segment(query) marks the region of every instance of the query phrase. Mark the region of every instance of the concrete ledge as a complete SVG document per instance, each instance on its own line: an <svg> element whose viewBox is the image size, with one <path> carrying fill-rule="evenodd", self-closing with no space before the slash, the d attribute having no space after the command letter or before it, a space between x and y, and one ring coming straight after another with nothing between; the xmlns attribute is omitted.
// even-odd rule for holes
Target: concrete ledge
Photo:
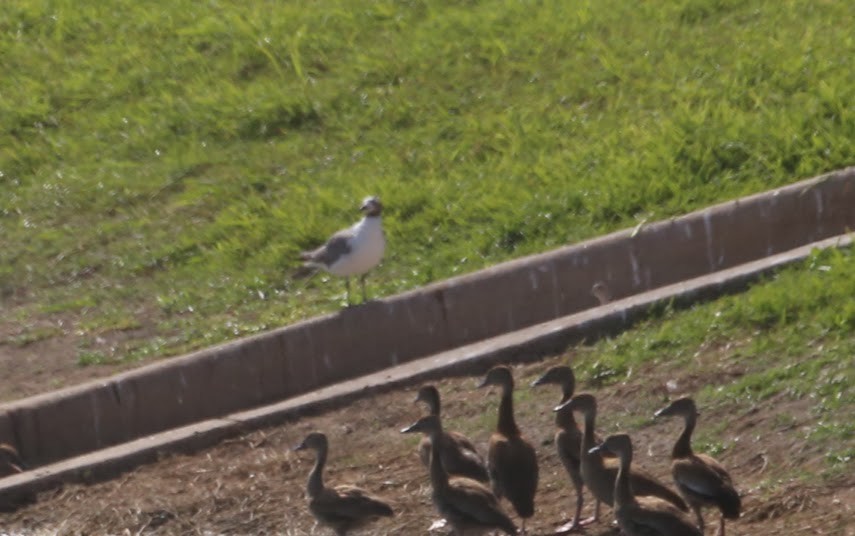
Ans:
<svg viewBox="0 0 855 536"><path fill-rule="evenodd" d="M685 306L726 293L743 290L749 283L786 265L803 260L816 249L852 246L852 237L841 235L736 267L646 292L578 313L526 328L326 387L274 404L178 428L73 458L0 480L0 509L13 507L34 493L46 490L66 482L91 482L109 478L138 465L156 460L161 451L192 452L215 444L225 438L258 428L277 424L344 405L357 398L445 376L480 373L496 363L531 361L562 351L569 345L598 338L625 329L648 314L651 309L663 303Z"/></svg>
<svg viewBox="0 0 855 536"><path fill-rule="evenodd" d="M778 189L710 207L681 217L630 229L567 247L497 265L481 271L237 341L148 365L113 377L0 405L0 441L14 444L31 467L37 467L187 425L296 397L323 387L575 314L598 305L589 290L596 280L606 281L615 300L724 270L855 229L855 168L849 168Z"/></svg>

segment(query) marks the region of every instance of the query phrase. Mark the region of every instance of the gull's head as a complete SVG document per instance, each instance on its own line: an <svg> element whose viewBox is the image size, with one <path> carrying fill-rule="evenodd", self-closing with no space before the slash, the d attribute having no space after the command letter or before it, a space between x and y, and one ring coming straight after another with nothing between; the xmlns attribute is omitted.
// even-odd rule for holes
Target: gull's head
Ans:
<svg viewBox="0 0 855 536"><path fill-rule="evenodd" d="M383 206L379 197L375 196L369 196L364 199L361 205L360 210L367 216L381 216Z"/></svg>

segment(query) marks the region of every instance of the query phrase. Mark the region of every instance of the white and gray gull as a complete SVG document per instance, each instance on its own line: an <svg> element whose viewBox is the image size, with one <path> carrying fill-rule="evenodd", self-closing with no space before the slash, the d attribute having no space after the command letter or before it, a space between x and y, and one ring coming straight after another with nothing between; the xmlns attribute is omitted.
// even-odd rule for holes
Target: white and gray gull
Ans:
<svg viewBox="0 0 855 536"><path fill-rule="evenodd" d="M365 278L368 272L379 264L385 251L385 238L382 226L382 204L378 196L365 197L360 208L364 215L362 219L351 227L338 231L329 238L325 244L314 250L302 252L300 257L304 262L304 270L322 269L334 275L346 278L347 302L350 305L350 276L360 276L362 289L363 301L367 300L365 285ZM301 271L298 276L306 273Z"/></svg>

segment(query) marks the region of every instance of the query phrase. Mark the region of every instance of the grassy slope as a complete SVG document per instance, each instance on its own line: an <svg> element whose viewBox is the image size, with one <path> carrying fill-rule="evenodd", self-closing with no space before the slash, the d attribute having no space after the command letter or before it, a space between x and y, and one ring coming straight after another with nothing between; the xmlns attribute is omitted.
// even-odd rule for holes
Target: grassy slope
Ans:
<svg viewBox="0 0 855 536"><path fill-rule="evenodd" d="M356 200L368 192L380 193L388 204L389 257L372 281L381 295L632 224L643 218L658 218L849 164L855 131L853 8L844 2L694 0L634 3L618 1L359 2L320 0L307 9L302 2L95 2L28 0L0 5L0 73L5 83L0 94L0 322L22 342L76 332L80 363L133 359L170 354L280 324L336 307L340 285L296 284L287 278L295 252L318 243L331 231L351 221ZM138 329L142 334L111 348L97 342L105 332Z"/></svg>
<svg viewBox="0 0 855 536"><path fill-rule="evenodd" d="M597 394L600 411L596 426L601 434L630 431L637 449L636 462L669 481L667 455L680 427L680 422L651 422L651 415L670 397L692 394L702 413L693 441L696 450L714 454L729 469L743 498L743 518L728 524L728 534L763 536L792 532L793 527L806 534L849 535L855 526L852 461L855 456L855 331L855 251L824 252L743 293L699 305L687 311L662 310L659 315L616 337L532 364L516 367L515 413L520 426L537 447L541 476L537 500L538 512L528 527L536 534L545 534L571 512L574 495L551 445L557 387L529 388L529 383L551 365L570 362L577 372L577 391ZM372 534L421 534L434 517L424 470L414 456L417 439L398 432L424 410L412 405L414 387L357 400L345 407L225 441L196 456L174 455L108 482L90 486L70 485L61 491L44 494L38 504L0 518L0 523L13 534L81 533L155 530L158 534L245 533L323 534L305 508L304 485L313 458L289 451L311 429L325 430L332 440L328 483L354 482L394 500L399 515L372 528ZM470 377L440 380L445 426L464 432L483 448L494 425L499 393L474 389L476 381ZM585 529L595 536L611 535L609 508L604 508L604 521ZM705 510L709 535L717 518L713 510ZM594 505L586 492L586 515Z"/></svg>
<svg viewBox="0 0 855 536"><path fill-rule="evenodd" d="M807 402L811 419L795 433L812 443L813 454L820 453L832 468L842 469L855 458L855 310L855 253L847 250L816 253L807 263L786 270L769 283L756 286L745 294L729 296L682 313L666 309L637 328L594 346L580 364L580 372L595 384L607 384L652 370L660 374L670 372L691 382L692 375L703 379L697 386L696 400L705 407L726 406L741 410L765 404L786 406L787 402L800 400ZM729 433L724 426L700 436L704 450L718 452L723 446L713 438ZM779 427L786 430L791 423L784 415ZM789 477L802 477L789 466Z"/></svg>

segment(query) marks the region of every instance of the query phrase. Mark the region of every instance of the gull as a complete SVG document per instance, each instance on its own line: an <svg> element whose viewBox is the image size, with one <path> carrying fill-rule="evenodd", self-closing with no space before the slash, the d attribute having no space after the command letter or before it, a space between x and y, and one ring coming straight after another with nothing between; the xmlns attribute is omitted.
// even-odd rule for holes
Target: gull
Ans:
<svg viewBox="0 0 855 536"><path fill-rule="evenodd" d="M381 217L383 205L377 196L369 196L364 199L360 208L364 215L362 219L351 227L338 231L329 238L325 244L314 250L302 252L299 258L304 261L303 267L294 277L298 277L312 273L318 269L322 269L336 276L345 278L347 294L347 302L350 306L350 277L359 275L362 288L363 302L367 300L365 286L365 279L368 272L380 263L385 249L385 241Z"/></svg>

